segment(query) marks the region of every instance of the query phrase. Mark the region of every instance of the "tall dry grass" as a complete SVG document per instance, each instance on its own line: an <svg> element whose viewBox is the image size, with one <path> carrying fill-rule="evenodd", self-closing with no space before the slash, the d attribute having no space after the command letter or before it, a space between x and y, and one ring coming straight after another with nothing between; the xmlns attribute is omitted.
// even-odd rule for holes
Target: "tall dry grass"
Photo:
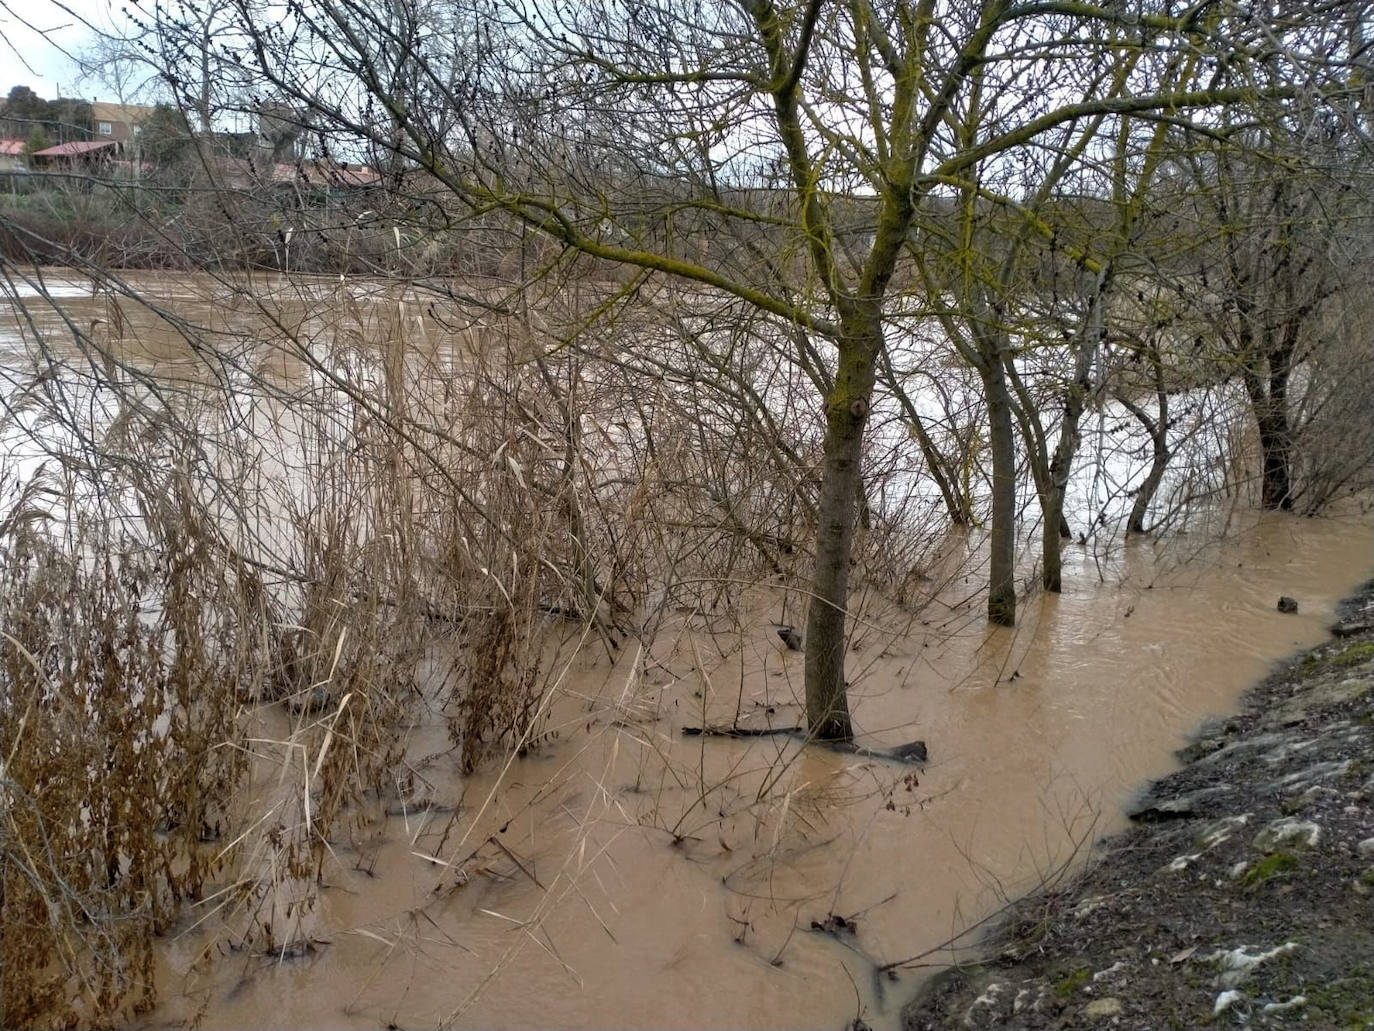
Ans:
<svg viewBox="0 0 1374 1031"><path fill-rule="evenodd" d="M199 897L229 859L211 844L230 828L235 792L245 770L238 683L250 667L250 657L234 643L240 618L232 577L203 541L184 535L150 541L114 531L99 510L54 512L50 499L71 485L36 477L9 517L12 528L1 551L4 583L0 740L3 757L3 823L0 827L0 898L3 920L0 1020L7 1026L37 1026L48 1022L114 1025L148 1008L156 998L152 975L152 937L176 918L181 902ZM68 524L60 535L40 529L59 518Z"/></svg>
<svg viewBox="0 0 1374 1031"><path fill-rule="evenodd" d="M784 778L796 748L764 756L765 771L711 773L704 756L671 755L645 699L658 657L710 641L711 655L691 654L706 724L709 699L734 698L736 721L744 710L745 655L766 598L768 620L802 623L818 487L824 347L728 299L570 273L538 284L459 297L449 284L347 283L275 276L195 281L193 295L164 299L111 278L81 311L21 323L28 364L10 361L0 431L0 660L0 892L0 1025L115 1026L156 1003L152 936L182 921L223 928L214 946L285 958L320 947L319 886L337 852L379 802L414 802L421 774L410 756L413 728L429 719L447 727L454 765L468 772L549 739L561 678L572 662L630 665L614 698L593 700L641 752L639 820L678 843L730 812L754 809L763 827L791 802ZM948 535L938 501L914 489L921 472L891 398L875 403L853 577L855 651L905 631L939 589L970 579L977 535ZM983 510L986 452L973 429L979 418L952 390L931 426L957 443L966 489ZM1182 481L1214 493L1229 464ZM1214 460L1200 434L1188 462Z"/></svg>
<svg viewBox="0 0 1374 1031"><path fill-rule="evenodd" d="M336 839L364 819L369 802L407 792L406 733L419 713L446 719L462 769L537 743L545 735L557 653L578 648L614 659L632 636L648 641L664 612L724 609L758 577L790 578L804 564L815 428L794 397L786 402L790 444L779 451L780 417L741 386L775 373L777 354L744 339L715 383L680 374L705 345L686 319L597 322L593 353L528 318L477 306L449 306L442 316L400 287L361 296L346 285L277 281L215 286L212 300L233 317L208 318L110 284L93 317L27 327L31 370L11 385L2 435L12 490L0 516L5 581L0 708L4 800L1 1024L117 1025L153 1005L152 936L182 919L215 920L235 948L287 956L316 947L318 886ZM656 375L607 358L650 331L664 371ZM180 361L160 366L146 356L180 348Z"/></svg>

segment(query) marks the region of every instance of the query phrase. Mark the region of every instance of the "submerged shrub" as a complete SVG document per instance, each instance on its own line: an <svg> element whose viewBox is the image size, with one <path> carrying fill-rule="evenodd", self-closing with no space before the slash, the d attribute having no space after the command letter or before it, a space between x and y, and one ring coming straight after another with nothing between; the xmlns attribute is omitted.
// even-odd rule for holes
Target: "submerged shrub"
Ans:
<svg viewBox="0 0 1374 1031"><path fill-rule="evenodd" d="M67 543L20 536L4 555L3 647L0 660L0 755L4 755L3 825L0 829L0 1025L58 1023L93 1026L117 1025L155 1003L151 938L175 916L178 901L197 897L220 860L201 843L220 832L242 764L242 750L234 747L240 713L227 656L208 646L208 613L196 593L198 555L189 549L158 560L126 543L77 537Z"/></svg>

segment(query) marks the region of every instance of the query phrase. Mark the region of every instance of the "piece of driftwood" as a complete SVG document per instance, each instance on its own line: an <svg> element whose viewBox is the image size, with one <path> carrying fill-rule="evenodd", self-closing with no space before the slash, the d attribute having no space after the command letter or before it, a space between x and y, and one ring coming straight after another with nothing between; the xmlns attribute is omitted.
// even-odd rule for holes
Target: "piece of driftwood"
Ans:
<svg viewBox="0 0 1374 1031"><path fill-rule="evenodd" d="M684 726L682 730L683 736L716 736L741 738L780 735L791 735L804 738L806 734L805 728L797 726L787 727L741 727L733 725L700 726Z"/></svg>
<svg viewBox="0 0 1374 1031"><path fill-rule="evenodd" d="M806 743L820 745L841 753L870 758L890 760L913 764L927 762L928 750L924 741L914 741L891 747L870 748L851 741L823 741L810 738L805 728L799 726L785 727L742 727L732 724L724 725L684 726L681 732L686 736L716 736L740 738L784 735L794 737Z"/></svg>

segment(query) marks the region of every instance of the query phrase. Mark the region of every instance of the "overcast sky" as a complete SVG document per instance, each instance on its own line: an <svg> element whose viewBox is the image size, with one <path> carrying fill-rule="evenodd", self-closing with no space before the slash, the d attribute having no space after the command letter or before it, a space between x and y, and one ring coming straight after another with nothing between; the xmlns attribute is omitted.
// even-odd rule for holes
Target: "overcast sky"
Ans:
<svg viewBox="0 0 1374 1031"><path fill-rule="evenodd" d="M59 95L113 100L102 95L102 87L95 81L81 81L79 69L72 57L90 45L94 35L86 23L106 27L123 18L108 0L0 0L0 98L16 85L27 85L45 99L53 99Z"/></svg>

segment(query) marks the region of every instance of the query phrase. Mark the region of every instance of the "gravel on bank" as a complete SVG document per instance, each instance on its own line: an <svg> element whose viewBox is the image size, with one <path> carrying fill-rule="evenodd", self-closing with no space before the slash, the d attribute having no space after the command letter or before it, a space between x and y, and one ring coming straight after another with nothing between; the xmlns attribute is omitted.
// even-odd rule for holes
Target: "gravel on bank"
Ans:
<svg viewBox="0 0 1374 1031"><path fill-rule="evenodd" d="M1251 692L1240 715L1208 726L1181 754L1183 768L1153 784L1132 811L1133 827L1099 844L1085 871L1067 883L1015 904L988 943L988 961L955 968L933 979L903 1011L904 1031L968 1028L1158 1029L1244 1026L1374 1030L1374 580L1343 605L1331 640L1287 663Z"/></svg>

